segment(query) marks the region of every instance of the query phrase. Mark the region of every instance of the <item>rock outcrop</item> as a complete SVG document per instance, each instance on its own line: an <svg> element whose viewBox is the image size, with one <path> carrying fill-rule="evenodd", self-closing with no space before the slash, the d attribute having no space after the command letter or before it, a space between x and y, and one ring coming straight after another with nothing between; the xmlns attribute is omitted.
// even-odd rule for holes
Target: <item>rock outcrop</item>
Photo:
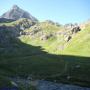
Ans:
<svg viewBox="0 0 90 90"><path fill-rule="evenodd" d="M38 21L38 20L26 11L23 10L16 5L14 5L11 10L10 10L3 14L0 18L4 18L8 19L17 20L21 18L26 18L31 20L35 22Z"/></svg>
<svg viewBox="0 0 90 90"><path fill-rule="evenodd" d="M77 24L66 24L64 27L65 29L71 31L73 35L75 33L76 33L81 30L79 25Z"/></svg>

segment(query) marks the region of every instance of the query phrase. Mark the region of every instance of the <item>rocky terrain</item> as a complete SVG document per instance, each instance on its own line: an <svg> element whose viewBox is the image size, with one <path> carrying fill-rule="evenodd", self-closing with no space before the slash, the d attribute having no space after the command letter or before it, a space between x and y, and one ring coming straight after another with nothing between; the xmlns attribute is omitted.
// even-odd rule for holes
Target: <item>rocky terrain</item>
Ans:
<svg viewBox="0 0 90 90"><path fill-rule="evenodd" d="M25 18L29 19L33 21L37 21L38 20L27 12L21 9L16 5L14 5L11 10L10 10L3 14L0 18L4 18L8 19L17 20L21 18Z"/></svg>
<svg viewBox="0 0 90 90"><path fill-rule="evenodd" d="M90 47L89 49L90 43L90 22L88 21L79 25L75 23L75 24L69 23L71 24L62 25L56 22L50 21L52 20L48 20L41 22L37 20L37 19L27 12L23 10L16 5L14 5L9 11L3 14L0 18L0 81L0 88L3 87L18 86L19 89L19 84L22 88L26 85L27 87L32 86L34 86L38 88L38 90L90 90ZM27 76L31 75L33 80L29 81L31 80L23 79L29 77ZM12 77L16 77L14 79L10 78ZM19 79L16 78L18 75ZM18 81L20 82L18 85ZM74 86L77 85L79 86Z"/></svg>
<svg viewBox="0 0 90 90"><path fill-rule="evenodd" d="M28 89L30 85L36 88L36 90L90 90L90 88L77 86L75 85L71 85L59 83L52 82L43 80L34 80L19 78L20 77L16 78L10 78L11 82L14 86L18 88L20 84L21 85L22 85L24 89L28 90Z"/></svg>

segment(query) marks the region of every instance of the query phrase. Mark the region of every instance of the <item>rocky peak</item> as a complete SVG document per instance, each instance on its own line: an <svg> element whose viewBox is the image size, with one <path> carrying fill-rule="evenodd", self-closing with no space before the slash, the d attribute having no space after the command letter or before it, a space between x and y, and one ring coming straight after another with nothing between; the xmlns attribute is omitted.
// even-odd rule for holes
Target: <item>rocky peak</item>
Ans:
<svg viewBox="0 0 90 90"><path fill-rule="evenodd" d="M16 5L13 5L12 9L16 9L15 10L20 8Z"/></svg>
<svg viewBox="0 0 90 90"><path fill-rule="evenodd" d="M31 20L35 22L38 21L38 20L29 13L26 11L20 8L16 5L13 5L13 6L10 10L3 14L0 18L4 18L9 19L17 20L21 18L26 18Z"/></svg>

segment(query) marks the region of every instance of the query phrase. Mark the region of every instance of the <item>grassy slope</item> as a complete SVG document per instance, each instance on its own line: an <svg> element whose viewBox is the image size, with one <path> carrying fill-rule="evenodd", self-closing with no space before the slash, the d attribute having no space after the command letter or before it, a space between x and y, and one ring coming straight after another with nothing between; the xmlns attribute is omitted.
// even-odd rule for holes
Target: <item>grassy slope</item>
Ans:
<svg viewBox="0 0 90 90"><path fill-rule="evenodd" d="M61 44L62 44L59 40L55 38L51 38L46 41L41 41L39 36L35 36L35 38L33 39L28 36L23 36L19 37L20 41L15 43L14 49L5 53L2 54L4 55L0 55L0 75L6 76L17 75L15 76L19 75L25 77L31 74L33 75L33 78L43 78L51 80L56 80L59 82L64 82L71 83L69 82L76 84L90 86L90 72L89 67L90 69L90 63L89 58L79 57L78 56L90 56L90 51L88 46L87 48L87 44L89 46L90 45L89 42L89 32L90 30L88 25L87 29L84 30L80 32L70 41L68 46L67 47L64 52L64 54L69 54L67 53L74 55L78 55L77 57L72 56L68 56L64 55L65 56L59 55L55 55L55 54L59 54L62 52L58 49L55 49ZM43 32L49 33L56 32L60 30L60 27L58 27L51 25L45 26L42 22L41 28L42 26ZM76 65L80 65L80 68L76 69ZM70 76L71 78L72 79L67 79L67 76ZM47 51L47 53L46 53L42 51ZM43 47L38 47L38 46L42 46ZM54 53L54 54L50 54L50 53ZM82 48L83 46L83 50ZM85 44L82 44L83 43Z"/></svg>
<svg viewBox="0 0 90 90"><path fill-rule="evenodd" d="M55 35L54 34L56 34L64 29L63 28L62 26L58 26L45 22L43 22L39 24L40 29L41 27L41 31L39 31L39 32L34 35L33 34L34 38L30 38L30 36L21 36L20 39L22 42L36 46L42 46L46 52L54 54L59 54L60 53L57 49L64 44L61 43L63 42L61 38L63 37L61 36L57 35L59 36ZM43 32L45 36L46 35L53 34L53 37L48 38L50 39L44 40L40 40L40 38L44 35L41 35L37 34L41 32L42 34ZM25 31L26 32L30 32L34 30L32 28Z"/></svg>
<svg viewBox="0 0 90 90"><path fill-rule="evenodd" d="M90 26L88 25L87 24L86 28L74 36L74 37L68 44L63 53L65 54L74 55L82 56L86 56L90 57Z"/></svg>

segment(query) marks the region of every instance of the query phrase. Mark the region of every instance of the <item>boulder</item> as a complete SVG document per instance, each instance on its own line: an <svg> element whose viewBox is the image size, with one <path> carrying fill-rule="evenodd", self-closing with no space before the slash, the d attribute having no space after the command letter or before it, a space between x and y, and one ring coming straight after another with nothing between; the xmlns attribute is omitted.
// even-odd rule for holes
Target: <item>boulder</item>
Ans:
<svg viewBox="0 0 90 90"><path fill-rule="evenodd" d="M73 37L69 36L66 36L64 40L67 42L71 40L70 39Z"/></svg>
<svg viewBox="0 0 90 90"><path fill-rule="evenodd" d="M40 37L40 40L46 40L53 36L54 35L50 34L48 35L44 35Z"/></svg>
<svg viewBox="0 0 90 90"><path fill-rule="evenodd" d="M71 30L72 34L76 33L82 30L80 28L79 26L77 27L75 27Z"/></svg>
<svg viewBox="0 0 90 90"><path fill-rule="evenodd" d="M64 28L67 30L71 31L73 35L75 33L76 33L81 30L79 25L77 24L67 24L63 26L65 27Z"/></svg>
<svg viewBox="0 0 90 90"><path fill-rule="evenodd" d="M80 68L80 65L76 65L75 68Z"/></svg>

